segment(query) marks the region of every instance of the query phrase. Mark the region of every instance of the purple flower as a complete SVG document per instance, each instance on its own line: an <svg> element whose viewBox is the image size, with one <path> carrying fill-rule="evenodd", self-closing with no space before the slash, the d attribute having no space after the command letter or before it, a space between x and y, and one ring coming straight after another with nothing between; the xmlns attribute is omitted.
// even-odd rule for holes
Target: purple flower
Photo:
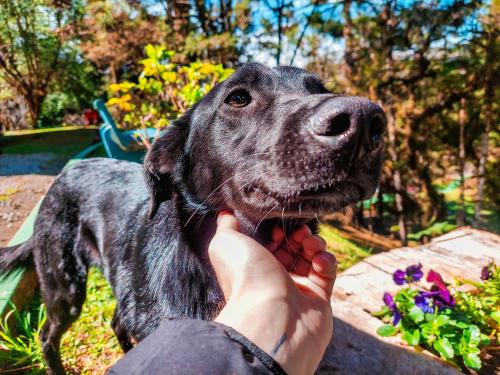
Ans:
<svg viewBox="0 0 500 375"><path fill-rule="evenodd" d="M440 289L446 289L446 286L440 274L437 272L431 269L428 273L426 280L429 282L433 283L434 285Z"/></svg>
<svg viewBox="0 0 500 375"><path fill-rule="evenodd" d="M416 282L420 280L423 275L422 266L420 263L414 265L408 266L405 271L398 269L393 273L393 278L394 282L398 285L402 285L406 282L407 283Z"/></svg>
<svg viewBox="0 0 500 375"><path fill-rule="evenodd" d="M402 285L406 282L405 277L406 276L404 271L399 269L393 273L393 278L394 282L398 285Z"/></svg>
<svg viewBox="0 0 500 375"><path fill-rule="evenodd" d="M406 273L408 278L415 282L419 281L422 278L423 274L422 268L422 264L418 263L420 264L412 265L406 268Z"/></svg>
<svg viewBox="0 0 500 375"><path fill-rule="evenodd" d="M418 296L417 294L414 299L416 307L417 305L424 313L428 313L430 314L434 313L434 309L433 305L434 305L433 299L432 297L440 292L426 292L420 291Z"/></svg>
<svg viewBox="0 0 500 375"><path fill-rule="evenodd" d="M392 323L395 327L398 324L401 319L401 314L399 310L397 309L395 309L393 317L393 321Z"/></svg>
<svg viewBox="0 0 500 375"><path fill-rule="evenodd" d="M395 303L391 294L387 292L386 291L383 295L383 300L386 305L391 311L396 308L396 307Z"/></svg>
<svg viewBox="0 0 500 375"><path fill-rule="evenodd" d="M401 314L399 310L397 308L393 298L391 294L387 292L385 292L383 296L383 300L386 305L391 311L393 314L393 321L392 323L394 326L397 325L401 318Z"/></svg>
<svg viewBox="0 0 500 375"><path fill-rule="evenodd" d="M431 290L433 294L434 301L436 306L441 310L447 308L451 308L455 306L455 302L449 291L440 274L432 270L430 270L427 277L427 281L433 283Z"/></svg>
<svg viewBox="0 0 500 375"><path fill-rule="evenodd" d="M481 273L481 277L480 275L481 280L488 280L491 276L490 267L488 266L486 266L482 268Z"/></svg>

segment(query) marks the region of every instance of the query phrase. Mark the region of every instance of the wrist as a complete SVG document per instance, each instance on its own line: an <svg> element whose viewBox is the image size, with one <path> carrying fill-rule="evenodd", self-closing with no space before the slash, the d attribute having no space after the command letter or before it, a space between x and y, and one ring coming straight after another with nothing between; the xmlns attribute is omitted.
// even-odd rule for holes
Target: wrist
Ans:
<svg viewBox="0 0 500 375"><path fill-rule="evenodd" d="M289 375L313 373L321 358L323 351L319 342L321 338L326 320L332 322L331 310L327 311L322 309L303 309L300 299L293 297L274 296L269 298L263 298L262 293L232 297L215 320L234 329L272 357Z"/></svg>

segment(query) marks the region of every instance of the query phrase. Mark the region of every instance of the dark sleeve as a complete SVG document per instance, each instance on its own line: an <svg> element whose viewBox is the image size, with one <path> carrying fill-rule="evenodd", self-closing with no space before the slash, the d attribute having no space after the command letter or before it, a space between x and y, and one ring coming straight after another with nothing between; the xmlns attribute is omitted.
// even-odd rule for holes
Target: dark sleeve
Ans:
<svg viewBox="0 0 500 375"><path fill-rule="evenodd" d="M176 318L165 321L151 334L130 351L109 370L107 374L117 374L121 375L134 374L149 374L196 375L200 374L207 375L236 374L240 375L251 374L286 374L279 364L265 352L232 328L218 323L186 318Z"/></svg>

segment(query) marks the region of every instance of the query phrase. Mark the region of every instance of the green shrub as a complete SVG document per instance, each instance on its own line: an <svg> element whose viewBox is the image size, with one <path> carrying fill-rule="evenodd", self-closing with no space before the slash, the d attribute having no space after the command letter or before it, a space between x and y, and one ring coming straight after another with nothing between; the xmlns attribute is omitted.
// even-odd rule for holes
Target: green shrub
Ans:
<svg viewBox="0 0 500 375"><path fill-rule="evenodd" d="M146 45L145 52L147 57L139 63L144 67L137 82L125 81L109 86L108 91L111 97L107 102L108 106L116 108L123 127L130 128L150 127L163 128L167 126L169 121L176 118L194 104L213 88L215 84L227 78L233 71L222 66L203 62L195 62L188 65L182 65L171 62L175 53L161 46Z"/></svg>

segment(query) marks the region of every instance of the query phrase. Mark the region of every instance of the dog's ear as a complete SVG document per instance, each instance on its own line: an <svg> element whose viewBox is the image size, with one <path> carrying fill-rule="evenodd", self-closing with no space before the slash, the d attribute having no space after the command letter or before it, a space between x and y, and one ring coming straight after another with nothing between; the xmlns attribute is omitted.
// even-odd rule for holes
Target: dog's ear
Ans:
<svg viewBox="0 0 500 375"><path fill-rule="evenodd" d="M162 202L168 200L172 197L174 186L173 174L177 163L182 156L183 148L188 132L190 115L186 114L181 119L174 121L160 137L154 141L151 148L146 155L144 163L145 178L150 194L150 198L149 219L153 218Z"/></svg>

